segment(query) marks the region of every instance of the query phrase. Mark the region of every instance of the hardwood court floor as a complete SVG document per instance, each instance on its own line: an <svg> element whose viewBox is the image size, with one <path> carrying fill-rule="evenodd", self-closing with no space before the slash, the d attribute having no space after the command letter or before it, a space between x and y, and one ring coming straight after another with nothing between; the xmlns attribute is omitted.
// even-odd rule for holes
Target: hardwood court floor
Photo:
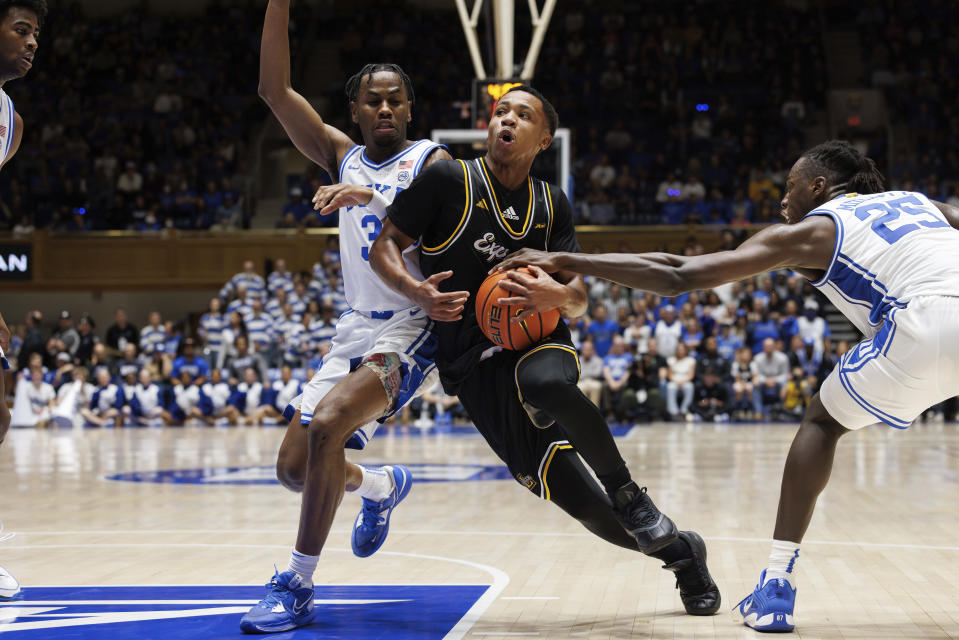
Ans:
<svg viewBox="0 0 959 640"><path fill-rule="evenodd" d="M638 427L617 440L635 476L681 527L699 530L709 543L709 565L722 590L723 608L715 617L684 616L671 574L660 569L658 561L605 544L553 506L535 498L511 480L479 479L500 476L499 463L478 436L378 434L367 451L350 455L356 461L413 463L416 476L468 480L456 482L419 482L393 517L390 538L375 558L357 559L349 551L349 533L360 499L346 495L315 579L319 588L330 584L319 623L278 638L635 638L750 638L758 635L734 622L729 610L751 590L768 553L782 466L795 425L659 425ZM283 432L279 428L189 428L64 431L13 431L0 451L0 517L16 537L0 545L0 562L25 585L24 601L0 605L0 635L12 638L239 638L238 618L259 596L275 565L285 567L294 537L300 498L266 482ZM796 638L959 638L959 426L927 423L904 432L877 426L846 437L839 449L831 484L820 502L800 558ZM164 591L151 585L222 585L218 591ZM179 599L189 607L208 606L201 615L169 610ZM109 475L142 471L139 482L105 479ZM163 609L166 627L150 627L156 609ZM434 585L422 591L381 585ZM172 475L153 474L156 470L195 470ZM79 589L127 584L129 589ZM98 603L84 610L84 597Z"/></svg>

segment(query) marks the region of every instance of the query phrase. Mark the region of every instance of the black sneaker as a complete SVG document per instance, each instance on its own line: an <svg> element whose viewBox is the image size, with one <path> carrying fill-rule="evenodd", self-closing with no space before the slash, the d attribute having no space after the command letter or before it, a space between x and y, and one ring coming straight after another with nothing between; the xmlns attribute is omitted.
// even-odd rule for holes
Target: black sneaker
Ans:
<svg viewBox="0 0 959 640"><path fill-rule="evenodd" d="M647 494L646 487L639 488L635 482L631 481L616 491L613 501L613 508L615 516L620 523L636 540L639 551L645 554L654 553L673 542L678 537L678 532L673 522L658 510Z"/></svg>
<svg viewBox="0 0 959 640"><path fill-rule="evenodd" d="M674 572L676 577L676 585L680 590L680 596L688 615L712 615L718 610L721 604L721 596L717 586L709 573L706 563L707 552L704 540L694 531L681 531L678 536L688 544L692 552L690 557L663 566L663 568Z"/></svg>

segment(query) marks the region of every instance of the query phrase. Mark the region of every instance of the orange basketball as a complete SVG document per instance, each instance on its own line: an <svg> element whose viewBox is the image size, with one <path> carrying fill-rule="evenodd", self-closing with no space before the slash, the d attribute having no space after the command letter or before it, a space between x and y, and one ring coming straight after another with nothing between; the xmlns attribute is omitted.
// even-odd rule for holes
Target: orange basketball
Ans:
<svg viewBox="0 0 959 640"><path fill-rule="evenodd" d="M475 308L477 321L483 332L494 344L510 350L522 350L554 332L560 318L560 312L556 309L536 314L519 323L509 322L509 319L520 314L523 308L513 305L502 305L497 302L499 298L511 297L512 293L499 286L500 281L508 277L508 272L498 272L487 277L478 290L475 302ZM521 268L517 270L532 273L528 268Z"/></svg>

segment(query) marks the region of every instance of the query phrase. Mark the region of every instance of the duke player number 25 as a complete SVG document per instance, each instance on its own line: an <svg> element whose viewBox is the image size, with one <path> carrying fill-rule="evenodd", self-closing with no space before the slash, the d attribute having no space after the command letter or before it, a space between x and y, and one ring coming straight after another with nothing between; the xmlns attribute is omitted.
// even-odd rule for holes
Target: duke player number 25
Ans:
<svg viewBox="0 0 959 640"><path fill-rule="evenodd" d="M855 209L854 214L857 218L864 221L872 216L876 216L871 223L871 229L885 241L891 245L909 233L922 227L929 228L949 227L948 223L939 219L924 207L923 203L914 195L908 195L897 199L884 202L876 202L864 204ZM899 220L903 213L910 217L904 219L904 223L893 228L889 224ZM918 209L909 205L918 205Z"/></svg>

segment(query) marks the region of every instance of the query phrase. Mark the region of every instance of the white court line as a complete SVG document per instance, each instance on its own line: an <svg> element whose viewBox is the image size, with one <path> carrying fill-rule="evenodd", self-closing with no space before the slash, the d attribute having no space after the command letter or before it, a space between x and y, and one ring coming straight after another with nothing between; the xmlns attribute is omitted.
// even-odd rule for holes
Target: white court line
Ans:
<svg viewBox="0 0 959 640"><path fill-rule="evenodd" d="M445 640L461 640L509 584L509 575L497 568L463 559L414 553L380 550L378 554L455 563L465 565L487 573L493 578L493 582L443 639ZM290 545L237 544L233 543L218 544L210 543L156 543L152 544L138 543L88 543L84 544L40 545L4 545L4 549L99 548L108 547L171 547L178 548L187 547L204 548L225 547L234 548L279 549L288 550ZM324 551L347 552L352 550L337 548L325 548ZM149 533L144 530L139 533Z"/></svg>
<svg viewBox="0 0 959 640"><path fill-rule="evenodd" d="M295 530L259 529L196 529L194 530L97 530L63 531L19 531L17 535L69 535L73 536L96 535L140 535L155 534L174 535L178 534L191 535L216 534L295 534ZM466 536L497 537L558 537L595 538L594 534L588 533L541 532L426 530L407 530L391 529L392 535ZM959 546L847 541L806 540L801 544L810 545L841 546L949 551L959 551ZM704 536L705 540L721 542L751 542L770 543L772 538ZM3 549L22 549L34 547L33 545L4 545ZM330 532L336 534L351 533L351 529L334 529ZM211 546L229 547L229 544L216 544ZM235 545L243 548L251 545ZM196 546L191 543L184 546Z"/></svg>

